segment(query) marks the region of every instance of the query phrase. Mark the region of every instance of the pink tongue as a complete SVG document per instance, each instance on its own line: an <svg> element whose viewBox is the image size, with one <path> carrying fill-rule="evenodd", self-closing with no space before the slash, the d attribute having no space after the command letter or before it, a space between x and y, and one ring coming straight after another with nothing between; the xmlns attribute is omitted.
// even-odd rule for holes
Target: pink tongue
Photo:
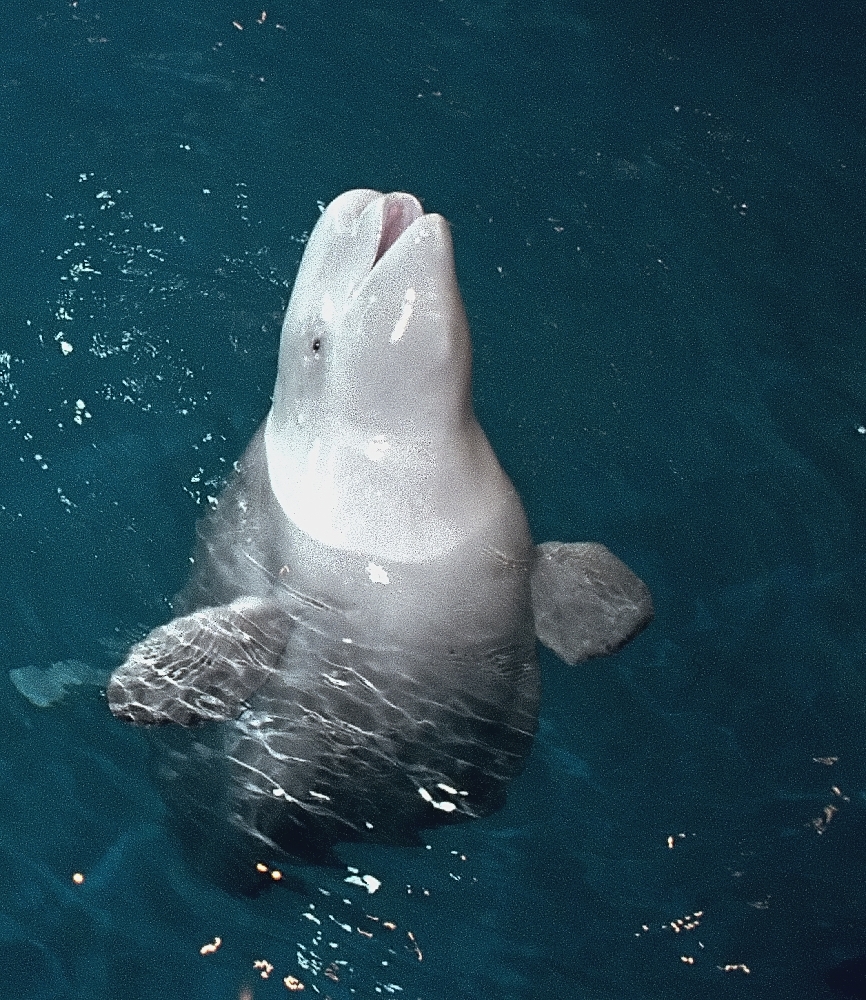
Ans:
<svg viewBox="0 0 866 1000"><path fill-rule="evenodd" d="M402 195L387 196L383 212L382 227L379 243L373 264L378 262L408 227L424 213L414 197Z"/></svg>

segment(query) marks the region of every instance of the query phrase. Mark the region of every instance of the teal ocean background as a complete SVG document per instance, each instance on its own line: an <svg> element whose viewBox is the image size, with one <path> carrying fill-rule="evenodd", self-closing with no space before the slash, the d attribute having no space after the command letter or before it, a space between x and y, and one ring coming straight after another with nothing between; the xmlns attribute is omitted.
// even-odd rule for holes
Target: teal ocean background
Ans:
<svg viewBox="0 0 866 1000"><path fill-rule="evenodd" d="M174 4L158 0L5 3L0 38L0 607L0 997L47 1000L266 1000L302 983L305 997L455 1000L657 1000L866 997L866 315L866 33L859 3L654 4L452 0ZM352 187L410 191L450 221L474 345L477 414L523 498L536 540L601 540L649 582L657 605L654 625L618 655L570 669L542 651L543 703L537 743L503 810L487 820L430 833L421 848L340 847L345 869L287 865L282 883L255 899L228 896L185 867L148 772L145 736L109 715L103 683L130 643L163 620L187 572L195 525L268 408L281 318L317 205Z"/></svg>

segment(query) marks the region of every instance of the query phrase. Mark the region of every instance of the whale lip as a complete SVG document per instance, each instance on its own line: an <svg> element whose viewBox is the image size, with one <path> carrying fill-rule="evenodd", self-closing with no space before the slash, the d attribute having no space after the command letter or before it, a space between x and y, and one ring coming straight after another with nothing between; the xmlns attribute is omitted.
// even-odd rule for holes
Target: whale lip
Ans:
<svg viewBox="0 0 866 1000"><path fill-rule="evenodd" d="M425 214L420 203L414 196L401 192L395 192L382 196L379 238L371 269L384 257L387 252L407 230Z"/></svg>

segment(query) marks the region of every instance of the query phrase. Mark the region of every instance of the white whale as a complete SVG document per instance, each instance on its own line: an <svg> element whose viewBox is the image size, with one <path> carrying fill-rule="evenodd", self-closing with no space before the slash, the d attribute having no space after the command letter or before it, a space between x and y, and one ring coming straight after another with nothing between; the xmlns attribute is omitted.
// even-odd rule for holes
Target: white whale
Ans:
<svg viewBox="0 0 866 1000"><path fill-rule="evenodd" d="M227 824L258 844L304 856L323 857L340 840L410 841L420 827L489 814L503 803L506 784L521 768L536 729L539 701L536 637L569 663L617 650L653 618L649 589L601 544L532 544L523 507L472 411L470 333L456 278L448 223L407 194L354 190L329 204L309 237L283 325L273 405L216 506L200 524L191 580L176 602L177 617L134 646L107 686L112 713L138 725L175 724L162 742L161 780L180 821L213 841Z"/></svg>

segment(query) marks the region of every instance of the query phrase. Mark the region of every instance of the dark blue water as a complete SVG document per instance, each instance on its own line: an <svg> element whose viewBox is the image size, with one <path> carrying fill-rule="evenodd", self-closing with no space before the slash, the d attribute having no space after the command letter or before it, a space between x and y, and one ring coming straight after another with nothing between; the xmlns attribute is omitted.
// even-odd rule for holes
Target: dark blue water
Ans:
<svg viewBox="0 0 866 1000"><path fill-rule="evenodd" d="M5 7L0 52L0 528L3 547L0 720L0 996L23 998L268 998L288 995L283 977L296 976L310 997L631 999L866 996L857 968L844 985L827 971L866 954L866 638L862 602L866 563L866 226L866 40L856 4L703 6L545 3L313 3L181 5L52 0ZM601 540L651 584L658 616L650 629L616 657L569 669L545 653L540 737L504 811L487 820L430 834L426 849L342 847L344 864L382 881L377 893L344 880L352 871L287 866L284 884L254 900L229 897L185 868L147 771L145 738L109 715L100 687L128 644L169 615L168 599L184 581L195 525L270 404L280 319L317 205L354 186L411 191L452 222L458 270L474 333L476 410L523 498L536 539Z"/></svg>

